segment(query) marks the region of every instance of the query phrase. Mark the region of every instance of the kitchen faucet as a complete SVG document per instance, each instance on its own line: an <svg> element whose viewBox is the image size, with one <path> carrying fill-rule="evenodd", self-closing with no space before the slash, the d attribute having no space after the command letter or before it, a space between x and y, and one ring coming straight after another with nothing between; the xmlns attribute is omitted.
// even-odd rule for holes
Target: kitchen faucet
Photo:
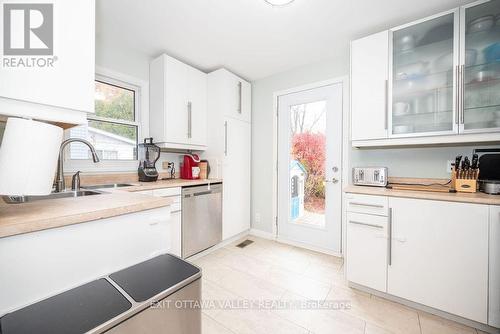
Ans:
<svg viewBox="0 0 500 334"><path fill-rule="evenodd" d="M100 161L95 149L91 143L86 140L77 138L71 138L62 142L59 153L58 164L55 185L55 192L61 192L65 190L65 183L63 171L64 154L64 150L67 145L73 142L80 142L88 146L90 150L92 157L94 163L98 163Z"/></svg>

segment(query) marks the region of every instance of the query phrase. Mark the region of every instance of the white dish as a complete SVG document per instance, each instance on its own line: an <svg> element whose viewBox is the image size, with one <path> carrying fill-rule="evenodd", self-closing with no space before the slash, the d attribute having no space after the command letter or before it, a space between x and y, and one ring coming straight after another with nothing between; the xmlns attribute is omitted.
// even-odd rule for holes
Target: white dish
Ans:
<svg viewBox="0 0 500 334"><path fill-rule="evenodd" d="M401 116L409 114L410 110L410 106L408 103L404 102L395 102L393 106L393 112L392 112L394 116Z"/></svg>
<svg viewBox="0 0 500 334"><path fill-rule="evenodd" d="M494 19L495 19L493 15L486 15L481 17L480 17L469 22L468 25L468 33L474 33L483 31L487 31L491 29L495 23Z"/></svg>
<svg viewBox="0 0 500 334"><path fill-rule="evenodd" d="M416 62L414 63L402 66L397 70L396 77L397 80L401 80L418 78L427 73L428 62Z"/></svg>
<svg viewBox="0 0 500 334"><path fill-rule="evenodd" d="M401 134L410 133L414 131L414 126L412 125L396 125L394 126L393 127L393 133L396 134Z"/></svg>

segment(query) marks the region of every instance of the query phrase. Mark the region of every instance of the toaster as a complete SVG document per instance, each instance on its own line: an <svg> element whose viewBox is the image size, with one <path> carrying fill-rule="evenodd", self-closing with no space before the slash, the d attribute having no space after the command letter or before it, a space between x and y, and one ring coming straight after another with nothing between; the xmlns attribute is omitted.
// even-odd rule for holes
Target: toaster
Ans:
<svg viewBox="0 0 500 334"><path fill-rule="evenodd" d="M354 167L352 173L352 180L354 185L371 186L383 187L387 186L388 180L388 167Z"/></svg>

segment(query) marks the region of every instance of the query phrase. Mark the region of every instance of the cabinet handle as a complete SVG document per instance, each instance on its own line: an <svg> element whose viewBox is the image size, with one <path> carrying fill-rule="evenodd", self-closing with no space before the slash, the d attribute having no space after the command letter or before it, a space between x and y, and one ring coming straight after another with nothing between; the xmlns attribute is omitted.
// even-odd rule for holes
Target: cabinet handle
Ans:
<svg viewBox="0 0 500 334"><path fill-rule="evenodd" d="M188 138L192 138L192 102L188 102L187 106L188 110Z"/></svg>
<svg viewBox="0 0 500 334"><path fill-rule="evenodd" d="M455 99L456 115L456 119L455 121L457 125L460 124L460 77L460 67L458 64L455 69L456 82L456 86L455 93L456 94Z"/></svg>
<svg viewBox="0 0 500 334"><path fill-rule="evenodd" d="M391 266L392 264L392 208L389 208L388 217L388 265Z"/></svg>
<svg viewBox="0 0 500 334"><path fill-rule="evenodd" d="M461 83L459 87L460 87L460 124L464 124L464 65L461 65L460 68L460 81Z"/></svg>
<svg viewBox="0 0 500 334"><path fill-rule="evenodd" d="M224 126L225 130L224 130L225 135L224 140L224 155L227 156L228 151L227 136L228 124L226 120Z"/></svg>
<svg viewBox="0 0 500 334"><path fill-rule="evenodd" d="M354 202L349 202L350 205L359 206L363 206L377 208L381 208L385 207L383 205L373 204L364 203Z"/></svg>
<svg viewBox="0 0 500 334"><path fill-rule="evenodd" d="M239 96L238 109L238 113L241 114L242 114L242 82L238 82L238 92Z"/></svg>
<svg viewBox="0 0 500 334"><path fill-rule="evenodd" d="M388 129L388 125L389 103L388 104L389 99L388 94L389 96L389 92L388 85L389 87L388 80L385 80L385 114L384 125L384 129L386 130Z"/></svg>
<svg viewBox="0 0 500 334"><path fill-rule="evenodd" d="M350 225L351 224L364 226L371 227L379 229L383 229L384 227L381 225L372 224L349 220Z"/></svg>

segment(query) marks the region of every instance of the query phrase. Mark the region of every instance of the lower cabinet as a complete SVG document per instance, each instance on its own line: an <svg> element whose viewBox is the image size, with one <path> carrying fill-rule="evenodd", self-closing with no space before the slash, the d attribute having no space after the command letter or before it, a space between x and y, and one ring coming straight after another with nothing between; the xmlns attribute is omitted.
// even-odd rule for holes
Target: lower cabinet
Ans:
<svg viewBox="0 0 500 334"><path fill-rule="evenodd" d="M387 233L387 217L355 213L347 212L347 252L348 256L346 262L346 274L349 280L355 283L381 291L386 291L387 275L387 256L388 252Z"/></svg>
<svg viewBox="0 0 500 334"><path fill-rule="evenodd" d="M482 205L396 198L389 198L389 205L392 215L390 219L392 227L390 250L391 260L388 267L388 293L412 301L482 323L487 323L488 305L488 219L489 209L487 205Z"/></svg>
<svg viewBox="0 0 500 334"><path fill-rule="evenodd" d="M468 319L500 328L500 207L476 204L391 197L348 194L346 206L346 276L348 281L420 304ZM349 206L350 202L363 204L367 207L387 203L387 209L375 214L368 214L367 210L359 206Z"/></svg>

